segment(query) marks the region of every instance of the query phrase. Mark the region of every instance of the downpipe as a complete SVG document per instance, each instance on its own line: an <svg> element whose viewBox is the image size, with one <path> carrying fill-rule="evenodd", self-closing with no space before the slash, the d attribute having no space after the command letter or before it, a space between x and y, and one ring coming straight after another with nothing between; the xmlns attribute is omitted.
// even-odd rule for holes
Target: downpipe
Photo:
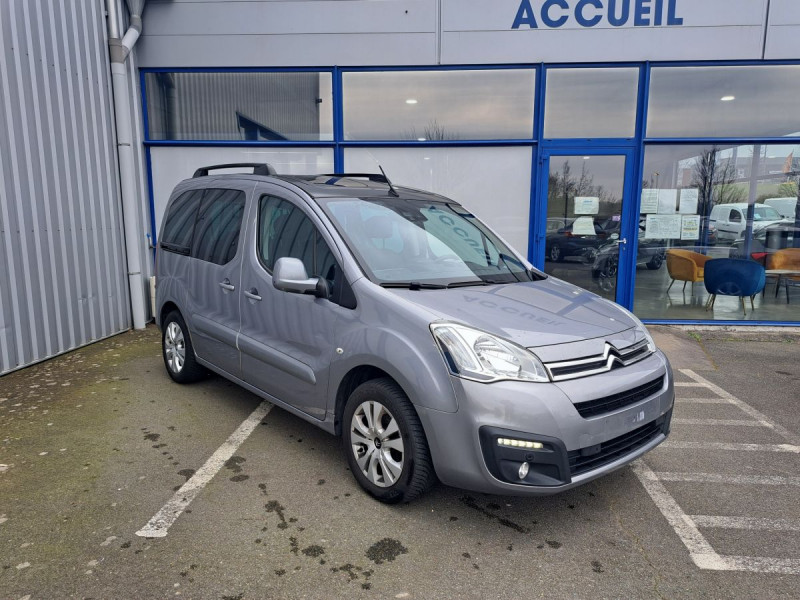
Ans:
<svg viewBox="0 0 800 600"><path fill-rule="evenodd" d="M147 312L145 298L145 282L142 271L142 244L146 238L139 226L139 212L140 200L137 196L131 114L130 94L128 82L128 69L126 60L139 37L142 29L141 12L144 6L144 0L133 0L129 2L130 14L130 26L121 39L119 33L119 0L107 0L109 50L114 107L121 197L132 320L134 329L143 329L147 321Z"/></svg>

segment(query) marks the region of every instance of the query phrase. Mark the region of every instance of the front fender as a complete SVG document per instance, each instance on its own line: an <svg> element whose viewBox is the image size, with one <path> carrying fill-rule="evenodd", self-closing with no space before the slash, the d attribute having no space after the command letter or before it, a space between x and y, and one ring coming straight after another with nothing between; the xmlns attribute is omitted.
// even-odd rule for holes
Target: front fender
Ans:
<svg viewBox="0 0 800 600"><path fill-rule="evenodd" d="M414 405L445 412L457 412L458 404L444 360L427 326L401 335L397 330L364 325L348 328L337 344L344 352L331 366L331 380L329 406L335 408L338 389L345 376L353 369L363 366L371 366L383 370L399 384Z"/></svg>

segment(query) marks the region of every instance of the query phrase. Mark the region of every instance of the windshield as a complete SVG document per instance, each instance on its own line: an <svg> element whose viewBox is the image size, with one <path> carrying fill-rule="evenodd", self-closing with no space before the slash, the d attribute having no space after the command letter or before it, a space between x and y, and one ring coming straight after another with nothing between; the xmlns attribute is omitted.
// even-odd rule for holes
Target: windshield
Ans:
<svg viewBox="0 0 800 600"><path fill-rule="evenodd" d="M762 207L754 207L754 215L753 217L754 221L767 220L781 220L782 218L780 214L773 208L768 206Z"/></svg>
<svg viewBox="0 0 800 600"><path fill-rule="evenodd" d="M530 271L515 257L512 251L471 214L457 204L423 202L414 200L382 198L378 200L350 199L332 199L323 203L338 230L361 265L374 281L387 287L441 287L529 281L542 278L539 274Z"/></svg>

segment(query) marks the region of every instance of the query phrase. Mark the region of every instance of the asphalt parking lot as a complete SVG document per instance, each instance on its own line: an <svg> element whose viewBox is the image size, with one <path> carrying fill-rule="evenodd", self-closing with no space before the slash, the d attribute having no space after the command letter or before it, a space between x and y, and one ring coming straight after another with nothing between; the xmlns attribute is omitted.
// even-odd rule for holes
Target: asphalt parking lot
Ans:
<svg viewBox="0 0 800 600"><path fill-rule="evenodd" d="M215 376L192 386L173 385L163 369L158 331L151 325L146 331L127 333L0 378L0 598L206 598L221 599L302 598L798 598L800 587L800 334L794 330L750 332L654 328L658 343L672 359L678 384L673 430L669 441L632 466L562 495L541 499L487 496L439 486L408 506L383 506L362 493L349 473L338 440L279 409L257 414L249 433L240 428L262 404L260 399ZM165 507L180 506L163 538L138 535ZM199 489L183 487L215 457L220 467ZM240 444L227 454L225 442L238 431Z"/></svg>

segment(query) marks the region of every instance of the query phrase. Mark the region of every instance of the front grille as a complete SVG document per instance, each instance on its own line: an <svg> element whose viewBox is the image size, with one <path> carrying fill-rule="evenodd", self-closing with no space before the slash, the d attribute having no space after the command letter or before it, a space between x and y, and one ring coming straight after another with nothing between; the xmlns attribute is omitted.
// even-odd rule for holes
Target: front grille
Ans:
<svg viewBox="0 0 800 600"><path fill-rule="evenodd" d="M663 432L663 423L666 418L662 417L639 428L600 444L599 451L592 454L584 455L587 449L568 451L568 457L570 472L573 477L599 468L627 455L644 446Z"/></svg>
<svg viewBox="0 0 800 600"><path fill-rule="evenodd" d="M664 376L662 376L650 382L622 392L601 398L576 404L575 407L579 413L584 418L588 418L600 415L632 405L641 401L657 393L662 389L664 382Z"/></svg>
<svg viewBox="0 0 800 600"><path fill-rule="evenodd" d="M616 349L607 342L603 354L571 360L546 363L545 366L553 381L561 381L606 372L616 368L627 366L651 355L647 340L642 340L639 342L621 350Z"/></svg>

